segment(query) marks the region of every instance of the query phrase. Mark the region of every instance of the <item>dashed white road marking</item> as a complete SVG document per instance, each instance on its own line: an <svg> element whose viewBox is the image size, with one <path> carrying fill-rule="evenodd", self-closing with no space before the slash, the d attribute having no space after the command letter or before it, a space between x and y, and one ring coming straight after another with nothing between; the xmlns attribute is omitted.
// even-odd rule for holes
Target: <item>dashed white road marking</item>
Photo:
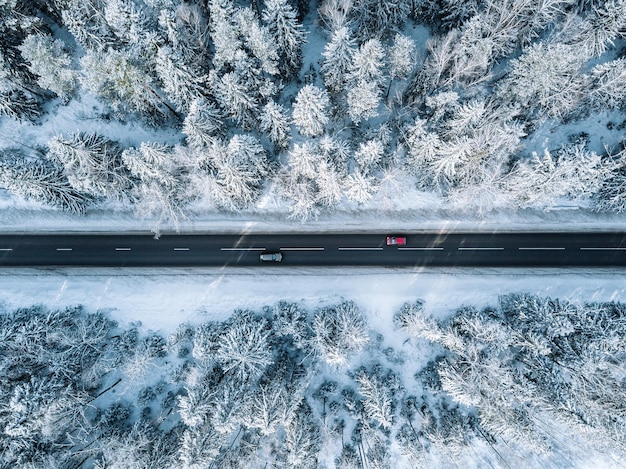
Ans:
<svg viewBox="0 0 626 469"><path fill-rule="evenodd" d="M72 248L56 248L57 251L72 251Z"/></svg>
<svg viewBox="0 0 626 469"><path fill-rule="evenodd" d="M581 247L580 250L615 250L619 251L626 250L626 247Z"/></svg>
<svg viewBox="0 0 626 469"><path fill-rule="evenodd" d="M383 248L381 247L339 247L338 250L383 250Z"/></svg>
<svg viewBox="0 0 626 469"><path fill-rule="evenodd" d="M266 249L262 247L257 248L255 247L249 247L245 248L220 248L221 251L265 251Z"/></svg>
<svg viewBox="0 0 626 469"><path fill-rule="evenodd" d="M565 250L565 248L563 247L519 247L518 250Z"/></svg>
<svg viewBox="0 0 626 469"><path fill-rule="evenodd" d="M441 251L445 249L442 247L398 247L398 250L426 250L424 251L432 250Z"/></svg>
<svg viewBox="0 0 626 469"><path fill-rule="evenodd" d="M504 247L460 247L457 249L461 251L478 250L486 251L493 250L504 250Z"/></svg>
<svg viewBox="0 0 626 469"><path fill-rule="evenodd" d="M0 248L0 251L13 251L13 249L11 248Z"/></svg>
<svg viewBox="0 0 626 469"><path fill-rule="evenodd" d="M174 248L174 251L188 251L191 249L189 248Z"/></svg>
<svg viewBox="0 0 626 469"><path fill-rule="evenodd" d="M122 248L115 248L116 251L131 251L131 248L127 248L126 247Z"/></svg>
<svg viewBox="0 0 626 469"><path fill-rule="evenodd" d="M323 251L325 247L282 247L278 250L285 251Z"/></svg>

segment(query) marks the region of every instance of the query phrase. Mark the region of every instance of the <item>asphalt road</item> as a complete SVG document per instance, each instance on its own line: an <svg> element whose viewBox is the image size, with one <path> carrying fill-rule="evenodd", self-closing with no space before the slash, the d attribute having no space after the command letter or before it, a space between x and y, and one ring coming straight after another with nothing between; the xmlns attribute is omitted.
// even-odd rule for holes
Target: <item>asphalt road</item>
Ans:
<svg viewBox="0 0 626 469"><path fill-rule="evenodd" d="M253 266L276 268L291 266L434 266L553 267L582 266L591 267L626 266L626 233L453 233L407 233L407 246L386 246L385 239L389 233L369 234L294 234L258 235L164 235L156 241L150 234L24 234L0 235L0 267L25 266L152 267ZM282 252L283 262L262 262L259 257L262 252Z"/></svg>

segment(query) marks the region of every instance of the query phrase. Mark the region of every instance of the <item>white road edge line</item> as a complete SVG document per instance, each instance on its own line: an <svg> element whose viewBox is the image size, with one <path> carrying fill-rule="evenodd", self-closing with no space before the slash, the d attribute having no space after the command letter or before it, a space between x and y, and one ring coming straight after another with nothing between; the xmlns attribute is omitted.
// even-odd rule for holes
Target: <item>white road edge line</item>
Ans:
<svg viewBox="0 0 626 469"><path fill-rule="evenodd" d="M263 248L220 248L221 251L264 251L267 249Z"/></svg>
<svg viewBox="0 0 626 469"><path fill-rule="evenodd" d="M278 250L285 251L322 251L325 249L322 247L282 247Z"/></svg>
<svg viewBox="0 0 626 469"><path fill-rule="evenodd" d="M191 249L189 248L174 248L174 251L188 251Z"/></svg>
<svg viewBox="0 0 626 469"><path fill-rule="evenodd" d="M131 251L131 248L115 248L116 251Z"/></svg>
<svg viewBox="0 0 626 469"><path fill-rule="evenodd" d="M563 247L519 247L518 250L565 250L565 248Z"/></svg>
<svg viewBox="0 0 626 469"><path fill-rule="evenodd" d="M72 248L56 248L57 251L72 251Z"/></svg>
<svg viewBox="0 0 626 469"><path fill-rule="evenodd" d="M624 247L581 247L580 250L626 250L626 248Z"/></svg>
<svg viewBox="0 0 626 469"><path fill-rule="evenodd" d="M398 250L435 250L440 251L445 249L442 247L398 247Z"/></svg>
<svg viewBox="0 0 626 469"><path fill-rule="evenodd" d="M458 250L464 251L469 250L504 250L504 247L459 247Z"/></svg>
<svg viewBox="0 0 626 469"><path fill-rule="evenodd" d="M338 250L383 250L383 248L381 247L339 247Z"/></svg>

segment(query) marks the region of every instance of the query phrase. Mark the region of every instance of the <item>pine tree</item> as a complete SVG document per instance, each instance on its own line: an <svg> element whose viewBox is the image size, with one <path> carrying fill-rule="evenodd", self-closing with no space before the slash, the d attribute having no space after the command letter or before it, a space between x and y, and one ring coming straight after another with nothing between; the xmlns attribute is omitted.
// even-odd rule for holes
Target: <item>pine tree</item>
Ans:
<svg viewBox="0 0 626 469"><path fill-rule="evenodd" d="M314 137L320 135L323 131L325 126L329 121L328 113L330 104L328 94L324 90L312 85L305 85L297 94L293 107L293 120L300 133L305 136Z"/></svg>
<svg viewBox="0 0 626 469"><path fill-rule="evenodd" d="M145 16L142 11L138 9L132 1L128 0L107 0L104 6L103 11L104 19L112 32L120 41L133 47L140 47L150 37L150 33L148 29L148 20Z"/></svg>
<svg viewBox="0 0 626 469"><path fill-rule="evenodd" d="M29 35L19 48L25 60L30 62L29 69L32 73L38 76L37 82L42 88L47 89L58 95L62 100L67 101L73 94L78 84L78 77L76 71L70 68L71 59L65 50L65 44L59 39L54 39L50 36L46 34Z"/></svg>
<svg viewBox="0 0 626 469"><path fill-rule="evenodd" d="M222 116L218 109L212 104L203 99L197 99L192 101L187 115L183 123L183 127L182 131L186 136L188 144L198 150L211 145L215 142L215 139L221 136L223 125Z"/></svg>
<svg viewBox="0 0 626 469"><path fill-rule="evenodd" d="M357 29L361 32L362 37L370 37L374 35L383 35L390 31L394 32L402 28L408 17L412 7L412 0L388 0L383 2L375 0L355 0L353 10L358 25Z"/></svg>
<svg viewBox="0 0 626 469"><path fill-rule="evenodd" d="M351 38L351 31L346 27L341 27L333 32L330 42L326 44L323 52L324 60L321 69L326 87L333 92L338 92L343 89L347 81L347 75L352 63L352 58L355 48L355 40Z"/></svg>
<svg viewBox="0 0 626 469"><path fill-rule="evenodd" d="M368 202L373 196L376 190L376 186L374 178L362 173L361 171L357 170L347 176L344 182L344 195L350 200L360 204Z"/></svg>
<svg viewBox="0 0 626 469"><path fill-rule="evenodd" d="M583 97L587 84L584 76L580 74L581 69L586 60L586 56L575 47L562 44L548 44L538 43L530 46L522 56L512 61L512 69L504 80L502 91L511 99L533 112L551 117L561 117L574 110Z"/></svg>
<svg viewBox="0 0 626 469"><path fill-rule="evenodd" d="M267 133L270 140L278 149L284 149L289 146L290 134L290 124L286 110L283 106L273 101L269 101L264 107L260 118L259 129L263 132Z"/></svg>
<svg viewBox="0 0 626 469"><path fill-rule="evenodd" d="M231 372L238 381L244 383L256 381L268 366L273 363L271 347L269 347L268 340L270 333L267 321L256 318L249 314L244 313L236 316L232 321L229 328L219 339L219 346L216 357L221 363L226 372Z"/></svg>
<svg viewBox="0 0 626 469"><path fill-rule="evenodd" d="M120 198L124 196L130 185L127 171L123 164L118 144L98 134L88 134L80 132L71 135L67 138L60 136L52 138L48 143L49 151L46 157L63 165L65 174L73 187L78 190L96 196L115 197Z"/></svg>
<svg viewBox="0 0 626 469"><path fill-rule="evenodd" d="M286 462L289 467L296 467L304 469L313 469L318 467L318 463L317 454L320 448L320 430L312 415L312 409L304 399L296 412L296 416L286 427L285 441L284 445L286 453Z"/></svg>
<svg viewBox="0 0 626 469"><path fill-rule="evenodd" d="M381 41L377 39L370 39L362 44L357 51L353 54L348 77L350 82L357 83L361 81L366 82L372 82L378 85L382 84L385 52Z"/></svg>
<svg viewBox="0 0 626 469"><path fill-rule="evenodd" d="M358 149L353 156L355 160L364 174L373 173L380 165L384 156L384 147L381 141L377 139L369 140L360 144Z"/></svg>
<svg viewBox="0 0 626 469"><path fill-rule="evenodd" d="M70 184L60 168L44 161L28 162L17 151L11 156L3 155L0 159L0 185L16 195L58 207L71 213L83 214L92 200L92 197L73 188Z"/></svg>
<svg viewBox="0 0 626 469"><path fill-rule="evenodd" d="M623 108L626 101L626 58L621 58L595 66L590 73L593 78L592 87L590 93L590 98L592 105L600 110L607 108Z"/></svg>
<svg viewBox="0 0 626 469"><path fill-rule="evenodd" d="M389 370L385 375L379 365L370 372L362 369L357 373L356 380L358 384L358 391L363 397L363 408L366 418L375 422L384 429L390 429L394 422L395 414L395 393L400 389L399 378Z"/></svg>
<svg viewBox="0 0 626 469"><path fill-rule="evenodd" d="M210 0L208 5L210 21L209 24L211 37L215 50L212 60L216 70L220 70L224 65L233 63L235 59L237 52L242 49L242 43L239 37L239 32L237 26L234 21L236 9L232 0Z"/></svg>
<svg viewBox="0 0 626 469"><path fill-rule="evenodd" d="M213 175L217 186L215 196L219 205L232 210L238 210L250 206L258 197L266 177L269 173L269 167L266 153L258 140L253 135L234 135L227 144L216 140L207 151L205 163L200 163Z"/></svg>
<svg viewBox="0 0 626 469"><path fill-rule="evenodd" d="M347 95L348 113L351 119L355 124L359 124L363 120L378 116L378 109L380 104L382 93L379 85L373 81L360 81L349 85Z"/></svg>
<svg viewBox="0 0 626 469"><path fill-rule="evenodd" d="M190 69L183 61L181 57L176 55L173 50L168 47L164 46L158 48L155 65L156 74L163 85L163 90L169 99L175 106L177 111L182 112L189 112L191 104L196 100L201 99L208 94L208 76L199 74Z"/></svg>
<svg viewBox="0 0 626 469"><path fill-rule="evenodd" d="M225 74L219 77L214 77L214 94L217 101L230 118L238 125L245 129L250 129L255 127L258 110L258 99L250 85L242 75L234 71Z"/></svg>
<svg viewBox="0 0 626 469"><path fill-rule="evenodd" d="M245 39L244 45L260 63L261 70L270 75L279 75L279 60L278 47L270 33L268 27L260 25L257 17L251 8L243 8L238 11L236 16L238 27Z"/></svg>
<svg viewBox="0 0 626 469"><path fill-rule="evenodd" d="M18 89L10 89L8 90L0 90L0 116L7 116L14 119L21 120L27 119L25 120L33 121L40 117L42 113L39 102L28 94Z"/></svg>
<svg viewBox="0 0 626 469"><path fill-rule="evenodd" d="M165 117L169 111L160 97L153 88L153 81L149 74L133 61L124 53L111 49L100 52L89 51L81 59L82 75L80 79L85 88L97 95L107 103L122 119L130 113L134 113L152 123L157 123Z"/></svg>
<svg viewBox="0 0 626 469"><path fill-rule="evenodd" d="M402 34L396 34L392 45L389 50L389 73L391 80L396 79L407 79L415 66L416 60L416 44L414 40Z"/></svg>
<svg viewBox="0 0 626 469"><path fill-rule="evenodd" d="M276 44L279 54L279 66L282 76L290 77L296 74L299 70L302 64L302 46L305 41L305 33L297 18L296 12L287 0L266 0L263 15L263 21L267 26L270 35Z"/></svg>
<svg viewBox="0 0 626 469"><path fill-rule="evenodd" d="M336 368L346 365L350 357L361 350L370 341L367 329L367 323L355 304L351 302L345 302L335 306L323 308L316 313L312 326L313 331L312 346L325 362Z"/></svg>

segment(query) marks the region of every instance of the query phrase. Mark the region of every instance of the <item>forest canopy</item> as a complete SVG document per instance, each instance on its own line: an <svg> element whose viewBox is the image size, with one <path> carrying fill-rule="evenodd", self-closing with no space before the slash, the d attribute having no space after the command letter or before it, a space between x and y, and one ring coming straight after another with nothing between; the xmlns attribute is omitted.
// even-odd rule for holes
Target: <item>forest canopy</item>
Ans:
<svg viewBox="0 0 626 469"><path fill-rule="evenodd" d="M626 454L626 389L624 385L626 340L626 306L616 302L579 304L522 293L503 294L495 305L482 308L464 306L437 320L428 314L428 305L419 299L401 306L393 317L392 337L385 337L368 324L363 306L350 301L309 309L300 304L283 301L257 311L237 310L226 320L181 325L166 337L135 324L122 327L101 311L88 311L80 306L54 310L39 306L0 311L0 460L2 467L47 468L68 467L101 468L282 468L449 467L574 466L595 460L623 461Z"/></svg>
<svg viewBox="0 0 626 469"><path fill-rule="evenodd" d="M100 102L95 118L102 129L61 128L42 144L9 140L0 142L0 186L16 197L25 197L80 215L104 201L120 201L141 215L172 224L191 215L191 206L209 211L254 211L264 193L276 194L292 217L303 220L345 205L358 209L390 195L378 194L381 187L394 181L434 195L450 208L489 210L548 209L563 202L587 209L615 213L626 209L624 130L626 123L626 4L624 0L316 0L206 0L67 0L41 1L9 0L0 4L0 119L41 126L90 95ZM176 141L138 141L134 146L101 132L111 121L176 134ZM587 125L597 123L591 136Z"/></svg>

